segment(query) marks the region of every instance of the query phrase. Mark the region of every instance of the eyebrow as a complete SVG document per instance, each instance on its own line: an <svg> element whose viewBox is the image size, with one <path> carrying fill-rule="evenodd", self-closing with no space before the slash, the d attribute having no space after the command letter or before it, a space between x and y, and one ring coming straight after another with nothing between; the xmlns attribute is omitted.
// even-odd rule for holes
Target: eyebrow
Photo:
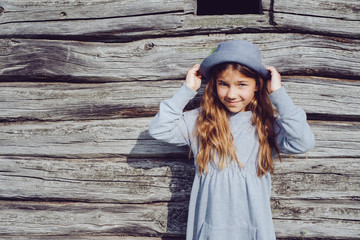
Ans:
<svg viewBox="0 0 360 240"><path fill-rule="evenodd" d="M245 79L243 80L236 80L236 83L245 83L243 82L247 83L250 81ZM222 78L218 79L216 80L218 81L222 81L220 82L228 83L228 84L231 82L221 79Z"/></svg>

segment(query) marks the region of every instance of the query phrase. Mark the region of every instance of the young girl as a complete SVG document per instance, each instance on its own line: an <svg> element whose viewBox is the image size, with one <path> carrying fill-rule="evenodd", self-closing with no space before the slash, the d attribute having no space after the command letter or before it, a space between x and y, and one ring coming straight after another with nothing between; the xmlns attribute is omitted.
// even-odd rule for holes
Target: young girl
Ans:
<svg viewBox="0 0 360 240"><path fill-rule="evenodd" d="M270 174L274 172L273 159L279 152L290 154L304 153L314 146L314 137L306 120L306 113L301 109L296 107L281 85L281 76L274 67L265 68L262 64L260 52L256 46L244 40L221 42L214 53L209 56L199 65L195 65L188 71L185 82L172 98L164 101L160 105L160 110L150 124L149 133L156 139L179 145L189 145L194 155L196 171L191 193L187 226L187 240L245 240L249 239L266 240L276 239L271 215L270 200L271 181ZM199 108L188 112L183 112L184 107L196 94L202 80L208 82ZM274 112L273 105L276 107L277 113Z"/></svg>

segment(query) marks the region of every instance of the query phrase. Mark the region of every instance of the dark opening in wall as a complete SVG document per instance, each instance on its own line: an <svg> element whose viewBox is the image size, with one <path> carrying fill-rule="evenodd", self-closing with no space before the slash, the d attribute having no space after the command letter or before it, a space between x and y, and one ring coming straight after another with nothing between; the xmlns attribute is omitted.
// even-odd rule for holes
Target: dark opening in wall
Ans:
<svg viewBox="0 0 360 240"><path fill-rule="evenodd" d="M234 14L258 14L262 13L261 8L260 0L197 0L197 15L211 15Z"/></svg>

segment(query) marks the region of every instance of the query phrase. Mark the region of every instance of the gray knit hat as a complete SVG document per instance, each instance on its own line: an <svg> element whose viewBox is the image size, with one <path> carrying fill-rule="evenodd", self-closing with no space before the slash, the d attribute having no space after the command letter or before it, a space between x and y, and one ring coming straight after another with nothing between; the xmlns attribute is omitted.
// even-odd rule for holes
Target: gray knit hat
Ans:
<svg viewBox="0 0 360 240"><path fill-rule="evenodd" d="M235 62L250 68L259 73L261 77L265 80L271 79L271 75L267 69L263 66L260 52L257 46L245 40L233 40L219 43L216 49L213 53L203 60L200 66L200 72L205 79L210 79L210 74L211 68L221 63L230 62Z"/></svg>

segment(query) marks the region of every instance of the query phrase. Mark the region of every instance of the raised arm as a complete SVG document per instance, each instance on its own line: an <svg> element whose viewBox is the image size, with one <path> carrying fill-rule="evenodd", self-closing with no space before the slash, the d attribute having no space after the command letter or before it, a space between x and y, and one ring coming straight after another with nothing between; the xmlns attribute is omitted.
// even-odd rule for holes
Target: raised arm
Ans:
<svg viewBox="0 0 360 240"><path fill-rule="evenodd" d="M196 90L201 86L201 77L197 75L199 66L195 65L188 71L185 83L182 86L170 99L161 102L159 111L149 125L149 132L151 136L159 140L169 143L181 146L182 145L191 145L192 131L197 115L195 110L184 113L183 110L189 101L197 94Z"/></svg>
<svg viewBox="0 0 360 240"><path fill-rule="evenodd" d="M295 154L304 153L312 149L315 143L314 136L307 122L306 113L300 108L296 106L288 95L283 87L269 95L270 99L276 108L279 114L274 127L277 134L277 142L281 152L291 154Z"/></svg>
<svg viewBox="0 0 360 240"><path fill-rule="evenodd" d="M306 113L300 108L294 105L292 100L281 85L281 77L277 70L273 67L266 68L271 72L271 79L267 83L267 87L270 94L269 97L276 108L279 114L274 127L277 134L277 142L281 152L291 154L304 153L312 149L315 143L314 136L307 122Z"/></svg>

